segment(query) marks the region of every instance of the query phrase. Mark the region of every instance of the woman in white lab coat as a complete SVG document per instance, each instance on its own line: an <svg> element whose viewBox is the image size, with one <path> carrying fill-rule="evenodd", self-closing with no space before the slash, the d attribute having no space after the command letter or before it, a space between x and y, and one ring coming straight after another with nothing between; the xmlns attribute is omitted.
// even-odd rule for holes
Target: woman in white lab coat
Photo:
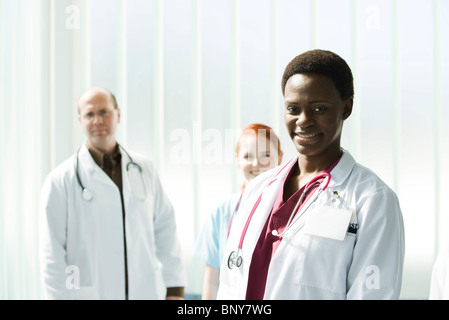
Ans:
<svg viewBox="0 0 449 320"><path fill-rule="evenodd" d="M254 179L246 188L242 201L243 205L233 220L222 264L218 299L397 299L400 293L404 255L404 235L402 215L397 197L391 189L371 171L355 162L349 152L341 148L340 143L343 122L351 115L353 103L353 82L351 70L342 58L330 51L314 50L300 55L292 60L285 70L282 85L285 101L284 121L298 154L283 167L270 170ZM310 183L304 191L306 184L316 179L316 183Z"/></svg>
<svg viewBox="0 0 449 320"><path fill-rule="evenodd" d="M216 299L219 281L219 271L228 234L229 224L231 218L239 208L242 193L246 185L253 179L260 174L272 168L277 166L281 163L283 155L278 137L272 128L263 124L254 123L244 128L238 140L235 152L237 166L241 172L244 180L241 191L233 195L221 203L210 215L204 225L195 243L194 252L195 257L206 263L203 280L202 300Z"/></svg>
<svg viewBox="0 0 449 320"><path fill-rule="evenodd" d="M39 228L39 242L41 267L46 299L166 299L167 288L179 288L185 285L179 242L177 238L175 218L172 206L164 193L156 173L151 163L147 158L120 148L121 160L122 194L114 182L96 162L89 151L93 148L99 150L116 149L115 128L120 118L119 109L111 102L113 95L101 88L94 88L84 94L80 100L80 122L88 138L87 143L83 145L77 153L61 164L48 175L42 189Z"/></svg>

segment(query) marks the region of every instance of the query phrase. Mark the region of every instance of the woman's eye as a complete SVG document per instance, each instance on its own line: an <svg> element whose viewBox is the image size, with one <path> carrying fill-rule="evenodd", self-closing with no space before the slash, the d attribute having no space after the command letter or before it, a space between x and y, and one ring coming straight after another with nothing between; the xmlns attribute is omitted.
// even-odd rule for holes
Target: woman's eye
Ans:
<svg viewBox="0 0 449 320"><path fill-rule="evenodd" d="M290 113L297 113L299 109L298 107L293 106L289 106L288 108L287 106L287 111Z"/></svg>
<svg viewBox="0 0 449 320"><path fill-rule="evenodd" d="M328 110L328 107L324 106L315 106L313 109L313 110L315 113L319 113L324 112Z"/></svg>

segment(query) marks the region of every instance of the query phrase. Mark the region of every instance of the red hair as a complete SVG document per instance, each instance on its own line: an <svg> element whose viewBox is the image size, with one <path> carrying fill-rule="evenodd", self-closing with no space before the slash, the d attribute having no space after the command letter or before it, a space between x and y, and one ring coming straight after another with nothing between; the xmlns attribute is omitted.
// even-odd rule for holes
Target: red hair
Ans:
<svg viewBox="0 0 449 320"><path fill-rule="evenodd" d="M272 128L266 125L262 124L255 123L248 126L244 128L238 140L236 148L236 156L238 156L239 150L244 136L251 135L265 134L266 139L275 146L277 146L278 157L282 157L282 152L280 142L278 137ZM243 182L241 189L245 189L246 185Z"/></svg>
<svg viewBox="0 0 449 320"><path fill-rule="evenodd" d="M265 136L268 141L269 139L272 144L278 147L277 148L278 154L280 155L282 151L281 148L280 142L278 137L272 128L268 126L263 124L256 123L250 125L243 129L243 130L238 140L236 148L236 154L240 153L239 152L242 139L243 136L248 135L255 135L261 133L265 133ZM259 131L262 130L264 131Z"/></svg>

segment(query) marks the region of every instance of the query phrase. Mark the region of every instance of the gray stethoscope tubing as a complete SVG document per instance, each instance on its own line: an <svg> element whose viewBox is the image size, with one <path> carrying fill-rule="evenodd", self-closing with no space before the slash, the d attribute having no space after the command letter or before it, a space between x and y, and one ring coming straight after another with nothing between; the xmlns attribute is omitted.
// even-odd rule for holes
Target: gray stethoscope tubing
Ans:
<svg viewBox="0 0 449 320"><path fill-rule="evenodd" d="M75 173L77 181L82 191L82 196L84 200L89 201L93 198L93 194L89 189L85 188L81 181L79 174L79 163L78 158L81 147L80 147L77 152L75 158ZM125 152L129 159L130 160L126 166L126 169L128 173L130 165L132 165L138 169L141 176L143 174L142 172L142 168L138 164L134 162L132 158L129 154L124 148L119 145L120 148Z"/></svg>

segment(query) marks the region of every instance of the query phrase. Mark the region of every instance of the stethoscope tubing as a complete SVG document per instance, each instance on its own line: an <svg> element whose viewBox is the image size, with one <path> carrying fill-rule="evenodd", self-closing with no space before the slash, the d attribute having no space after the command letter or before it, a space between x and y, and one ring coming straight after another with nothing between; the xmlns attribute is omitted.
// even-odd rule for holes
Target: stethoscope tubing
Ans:
<svg viewBox="0 0 449 320"><path fill-rule="evenodd" d="M228 228L228 237L230 236L229 235L233 220L234 216L238 209L243 195L244 189L241 194L237 204L231 216ZM295 159L290 159L277 173L272 180L266 187L267 187L277 180L277 176L287 167L289 163L293 161ZM248 219L245 225L244 231L242 235L244 239L244 237L247 229L249 225ZM258 206L254 207L250 214L249 220L251 220L255 210ZM260 201L262 196L263 191L256 202L257 204L258 205ZM243 244L243 238L239 243L239 249L241 249L240 242Z"/></svg>
<svg viewBox="0 0 449 320"><path fill-rule="evenodd" d="M311 201L303 212L303 213L307 211L310 206L314 203L319 196L328 186L332 176L328 172L324 172L314 177L305 185L304 189L293 210L288 221L284 230L281 234L278 234L276 230L273 230L273 235L280 237L283 237L285 233L299 218L292 220L295 214L298 209L301 202L310 186L318 180L324 177L325 179L320 185L318 192L313 201ZM263 191L262 191L255 203L246 221L238 244L237 251L232 251L228 259L228 266L231 270L234 266L240 267L242 263L242 258L240 254L242 250L244 240L251 221L254 214L258 206L261 201L263 195ZM277 180L277 175L289 164L287 163L276 175L274 179L265 187L267 187ZM228 230L228 236L230 231ZM229 227L230 230L231 223ZM232 217L231 220L232 223Z"/></svg>
<svg viewBox="0 0 449 320"><path fill-rule="evenodd" d="M318 175L313 178L305 185L304 189L293 210L291 214L284 230L280 235L276 230L272 230L272 234L279 237L282 237L289 228L293 225L292 221L295 216L298 209L309 187L318 180L324 177L325 179L323 183L321 183L317 194L313 200L314 201L311 201L303 212L303 213L307 211L310 206L314 203L321 193L323 191L326 189L330 181L330 173L325 172ZM324 182L324 187L323 185Z"/></svg>
<svg viewBox="0 0 449 320"><path fill-rule="evenodd" d="M82 192L83 200L84 198L87 202L88 201L92 199L92 193L86 188L84 186L81 181L79 173L79 153L82 147L82 145L78 150L75 157L75 175L78 183L81 188ZM126 167L127 173L129 170L129 165L133 165L138 168L140 174L142 174L142 169L140 165L134 162L132 158L128 152L121 145L117 143L119 148L125 152L130 161L127 163Z"/></svg>

